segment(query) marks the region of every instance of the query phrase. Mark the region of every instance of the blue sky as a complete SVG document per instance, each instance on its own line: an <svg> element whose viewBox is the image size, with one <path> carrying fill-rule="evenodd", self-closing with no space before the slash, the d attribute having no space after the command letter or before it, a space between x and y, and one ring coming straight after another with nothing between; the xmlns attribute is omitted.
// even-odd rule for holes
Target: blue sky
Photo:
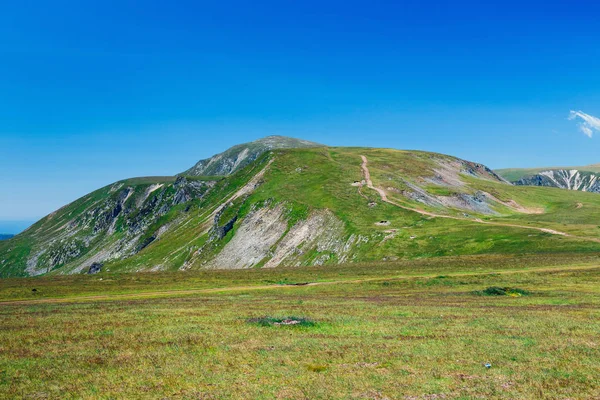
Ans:
<svg viewBox="0 0 600 400"><path fill-rule="evenodd" d="M0 220L28 220L40 217L90 191L120 179L134 176L172 175L229 146L273 134L289 135L330 144L431 150L454 155L499 168L512 166L579 165L600 162L600 120L600 87L599 6L593 2L462 1L442 2L311 1L297 2L265 1L176 2L98 1L21 1L3 5L0 25Z"/></svg>

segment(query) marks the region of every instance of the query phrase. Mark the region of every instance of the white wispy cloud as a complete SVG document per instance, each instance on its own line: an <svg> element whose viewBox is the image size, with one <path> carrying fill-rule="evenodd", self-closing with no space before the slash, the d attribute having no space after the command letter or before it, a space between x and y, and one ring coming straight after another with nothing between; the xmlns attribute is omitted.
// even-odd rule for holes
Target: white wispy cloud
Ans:
<svg viewBox="0 0 600 400"><path fill-rule="evenodd" d="M581 119L581 121L578 126L579 126L580 131L590 138L593 136L594 131L600 132L600 118L598 118L580 111L575 111L571 110L569 116L569 120Z"/></svg>

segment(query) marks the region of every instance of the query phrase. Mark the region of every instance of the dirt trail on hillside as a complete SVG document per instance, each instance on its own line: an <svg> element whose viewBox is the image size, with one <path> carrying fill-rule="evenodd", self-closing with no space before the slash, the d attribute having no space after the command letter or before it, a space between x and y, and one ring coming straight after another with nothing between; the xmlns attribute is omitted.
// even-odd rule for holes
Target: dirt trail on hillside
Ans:
<svg viewBox="0 0 600 400"><path fill-rule="evenodd" d="M388 199L386 192L382 189L375 187L371 179L370 172L367 165L368 161L366 157L361 155L362 160L363 162L361 166L365 179L367 183L367 187L377 192L381 198L383 202L385 202L410 211L416 212L420 214L429 216L434 217L438 217L456 219L460 219L462 218L441 215L435 214L424 210L412 208L407 206L401 205L393 201Z"/></svg>
<svg viewBox="0 0 600 400"><path fill-rule="evenodd" d="M463 221L495 226L499 226L534 230L546 233L568 237L600 243L600 239L594 238L576 236L563 232L557 231L552 229L514 224L498 222L484 221L478 218L472 219L446 215L436 214L425 210L409 207L393 201L388 198L386 193L383 189L375 187L371 179L370 172L368 168L368 160L365 155L361 155L362 162L361 167L368 187L377 192L380 196L382 201L400 208L427 216L438 218L443 218Z"/></svg>
<svg viewBox="0 0 600 400"><path fill-rule="evenodd" d="M440 274L432 272L424 274L382 276L370 278L315 282L298 285L278 285L234 286L228 287L197 289L178 289L119 294L93 295L86 295L75 297L19 300L6 300L0 301L0 306L21 305L77 303L103 301L140 300L158 298L177 298L183 296L205 294L214 294L256 290L280 290L285 289L294 290L301 288L345 284L357 284L382 281L433 278ZM540 273L562 271L592 270L600 268L599 264L584 265L524 268L496 271L498 270L490 270L474 272L450 273L446 274L447 277L464 277L489 275L491 273L505 275L524 273Z"/></svg>

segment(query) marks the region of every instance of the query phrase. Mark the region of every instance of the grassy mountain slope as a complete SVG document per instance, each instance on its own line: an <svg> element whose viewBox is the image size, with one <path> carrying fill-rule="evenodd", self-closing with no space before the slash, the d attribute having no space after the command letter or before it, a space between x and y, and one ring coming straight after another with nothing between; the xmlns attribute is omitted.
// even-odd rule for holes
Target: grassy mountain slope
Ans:
<svg viewBox="0 0 600 400"><path fill-rule="evenodd" d="M284 149L265 152L255 161L227 177L217 178L198 177L152 178L123 181L99 190L55 212L15 238L0 243L0 275L7 276L87 272L95 262L104 271L133 271L226 268L267 268L283 265L297 266L487 253L536 253L600 251L599 228L600 196L588 193L564 191L551 188L512 186L484 166L440 154L377 149L311 147L299 149ZM367 186L361 156L365 156L373 185L381 194Z"/></svg>

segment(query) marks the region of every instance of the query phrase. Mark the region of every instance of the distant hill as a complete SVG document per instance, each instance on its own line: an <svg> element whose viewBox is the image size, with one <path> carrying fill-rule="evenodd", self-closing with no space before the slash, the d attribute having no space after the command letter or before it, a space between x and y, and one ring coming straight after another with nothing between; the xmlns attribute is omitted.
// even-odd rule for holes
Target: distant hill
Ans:
<svg viewBox="0 0 600 400"><path fill-rule="evenodd" d="M523 186L533 186L554 187L564 189L600 193L600 164L595 164L582 167L544 168L518 169L502 169L495 171L502 177L516 185Z"/></svg>
<svg viewBox="0 0 600 400"><path fill-rule="evenodd" d="M15 235L9 234L0 234L0 240L6 240L11 238Z"/></svg>
<svg viewBox="0 0 600 400"><path fill-rule="evenodd" d="M0 277L105 272L129 272L229 268L268 268L280 266L303 266L474 254L533 253L584 251L600 251L600 233L596 219L600 212L600 196L588 193L512 185L484 165L437 153L369 148L328 147L292 138L270 137L248 144L240 145L198 164L180 176L136 178L120 181L97 190L52 213L9 241L0 241Z"/></svg>
<svg viewBox="0 0 600 400"><path fill-rule="evenodd" d="M536 175L541 172L548 171L554 171L563 170L567 171L574 170L582 172L590 172L600 174L600 163L585 166L571 167L550 167L528 168L514 168L498 169L494 171L501 176L509 181L514 182L524 177Z"/></svg>

